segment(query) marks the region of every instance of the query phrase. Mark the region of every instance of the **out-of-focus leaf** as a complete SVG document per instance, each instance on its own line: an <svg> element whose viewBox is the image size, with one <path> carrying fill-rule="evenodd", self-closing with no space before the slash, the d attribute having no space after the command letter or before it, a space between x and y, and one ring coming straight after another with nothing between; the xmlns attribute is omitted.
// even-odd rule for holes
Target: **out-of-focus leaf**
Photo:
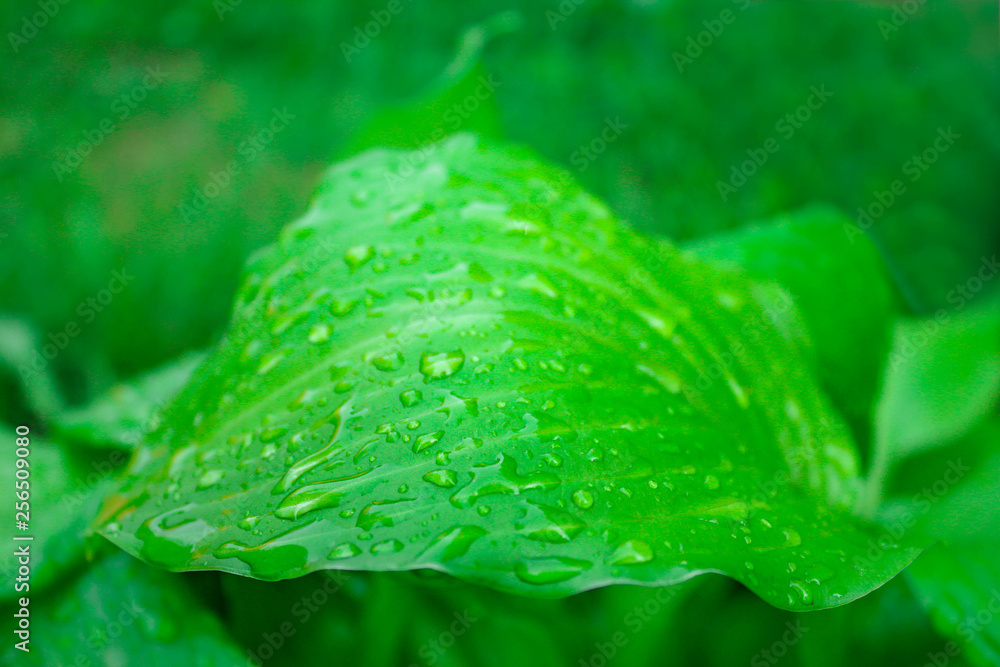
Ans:
<svg viewBox="0 0 1000 667"><path fill-rule="evenodd" d="M29 324L13 316L0 314L0 365L6 368L17 376L28 405L39 417L50 419L59 413L63 406L63 399L51 370L50 359L42 355L44 347L41 342L41 337Z"/></svg>
<svg viewBox="0 0 1000 667"><path fill-rule="evenodd" d="M906 456L927 447L944 444L963 435L998 406L1000 399L1000 310L995 301L990 307L978 309L940 321L900 321L896 327L884 385L876 419L876 441L890 446L897 456Z"/></svg>
<svg viewBox="0 0 1000 667"><path fill-rule="evenodd" d="M181 577L151 568L125 554L119 554L114 557L103 559L76 579L70 586L44 598L33 599L30 607L32 639L29 653L23 653L7 642L2 657L4 663L45 667L79 665L142 665L146 667L174 667L181 665L216 667L246 667L246 659L227 636L216 618L186 589Z"/></svg>
<svg viewBox="0 0 1000 667"><path fill-rule="evenodd" d="M131 449L140 441L143 434L154 425L155 414L188 382L197 365L205 358L203 353L192 353L128 382L119 384L87 406L64 413L56 421L56 425L62 435L98 447L118 447Z"/></svg>
<svg viewBox="0 0 1000 667"><path fill-rule="evenodd" d="M472 136L458 136L434 148L432 160L391 189L384 186L408 156L400 151L372 151L332 169L318 190L312 209L251 261L226 338L165 412L163 422L134 457L128 481L106 504L101 532L126 550L162 567L179 570L217 569L268 580L295 577L320 569L387 570L438 569L472 581L531 596L561 596L613 583L674 584L709 571L737 578L774 605L802 610L844 604L880 586L916 555L914 549L892 545L872 562L861 560L874 533L848 510L858 483L856 453L797 352L768 321L755 284L635 234L561 171L546 166L521 150L483 149Z"/></svg>
<svg viewBox="0 0 1000 667"><path fill-rule="evenodd" d="M437 573L373 573L358 574L341 571L329 571L281 582L266 582L224 575L227 609L236 636L254 656L271 655L266 663L279 667L309 664L330 655L349 655L353 663L369 667L417 664L498 665L564 664L572 644L581 644L591 633L578 616L569 614L566 600L539 600L508 595L474 586ZM600 613L603 591L586 594L589 611ZM623 593L653 593L647 589L615 587ZM283 626L285 638L279 642L268 642Z"/></svg>
<svg viewBox="0 0 1000 667"><path fill-rule="evenodd" d="M502 84L480 64L482 50L494 35L516 29L520 25L521 17L516 11L495 15L484 23L469 28L464 34L456 56L436 81L415 99L383 110L375 116L350 144L347 154L353 154L374 147L416 149L435 142L456 131L473 131L485 137L499 139L501 135L495 89ZM422 162L421 156L414 155L414 162Z"/></svg>
<svg viewBox="0 0 1000 667"><path fill-rule="evenodd" d="M992 545L976 548L966 544L936 545L925 552L908 568L906 575L917 596L930 613L936 627L945 635L954 638L950 645L942 646L938 652L949 658L962 651L973 664L992 667L1000 663L1000 560L998 556L999 538Z"/></svg>
<svg viewBox="0 0 1000 667"><path fill-rule="evenodd" d="M417 601L421 622L413 626L409 633L403 664L444 664L495 667L510 665L549 665L573 663L574 649L583 646L593 633L592 618L605 611L606 589L559 600L532 599L489 590L442 576L430 578L414 573L410 599ZM611 587L635 591L635 587Z"/></svg>
<svg viewBox="0 0 1000 667"><path fill-rule="evenodd" d="M18 535L31 536L31 589L34 594L49 586L83 560L85 552L85 533L97 514L104 496L115 485L109 480L113 470L126 462L127 456L119 451L107 460L96 462L89 470L81 470L61 448L33 436L29 450L30 476L28 480L30 497L30 512L29 529L24 531L15 530L15 499L1 504L0 521L4 527ZM0 484L13 496L15 488L15 446L0 447ZM12 547L0 553L0 569L6 581L14 581L19 563ZM0 601L21 596L12 585L0 590ZM13 437L13 429L4 427L0 431Z"/></svg>
<svg viewBox="0 0 1000 667"><path fill-rule="evenodd" d="M801 640L788 647L788 656L784 657L783 643L786 627L758 638L760 653L750 667L762 667L776 664L778 659L805 667L841 667L851 665L876 667L883 665L911 665L922 667L927 664L928 654L939 650L946 639L936 632L925 610L902 577L897 577L874 594L865 597L848 606L806 614L789 614L788 622L801 625ZM951 667L962 667L965 661L948 662Z"/></svg>
<svg viewBox="0 0 1000 667"><path fill-rule="evenodd" d="M1000 477L1000 450L996 450L992 457L979 462L959 485L937 501L933 509L920 523L920 530L928 536L969 544L983 544L1000 541L1000 505L997 501L997 481ZM964 464L961 457L954 457L952 468L958 475Z"/></svg>
<svg viewBox="0 0 1000 667"><path fill-rule="evenodd" d="M928 652L949 660L981 665L994 665L1000 661L1000 560L996 557L1000 546L1000 505L997 501L997 481L1000 477L1000 419L994 418L984 422L960 439L942 446L921 451L902 462L890 488L893 495L882 511L888 527L894 534L909 530L923 541L942 540L913 563L906 571L906 579L944 637Z"/></svg>
<svg viewBox="0 0 1000 667"><path fill-rule="evenodd" d="M881 517L889 526L901 526L920 537L926 544L936 540L980 546L996 543L1000 538L1000 505L997 501L997 481L1000 477L1000 419L995 418L980 425L965 437L948 445L923 451L901 462L888 487L888 499L881 507Z"/></svg>
<svg viewBox="0 0 1000 667"><path fill-rule="evenodd" d="M585 651L582 655L573 655L569 664L580 664L577 659L582 658L585 665L600 661L594 657L600 655L618 667L646 667L650 665L669 664L678 656L679 635L677 631L682 614L687 614L688 604L694 595L712 594L723 580L717 577L711 578L696 578L674 587L649 589L626 586L609 587L595 592L599 597L591 602L596 612L590 614L604 619L582 643ZM563 644L575 645L567 639L562 639ZM766 606L760 599L754 598L759 605ZM541 627L546 627L545 623L537 623Z"/></svg>
<svg viewBox="0 0 1000 667"><path fill-rule="evenodd" d="M874 425L874 457L866 502L869 512L875 511L892 468L901 460L927 448L947 444L968 433L996 409L1000 398L1000 312L994 307L978 308L955 315L947 313L937 320L901 321L896 326Z"/></svg>
<svg viewBox="0 0 1000 667"><path fill-rule="evenodd" d="M248 654L273 667L290 667L312 664L321 664L331 656L349 656L351 664L365 665L366 642L361 626L361 619L371 590L367 576L341 571L327 571L283 582L266 582L226 575L222 579L227 627ZM410 617L411 609L401 599L393 614L402 618Z"/></svg>
<svg viewBox="0 0 1000 667"><path fill-rule="evenodd" d="M733 232L704 239L688 246L702 257L742 269L758 279L775 281L790 292L806 322L815 347L818 375L836 403L856 422L868 425L872 406L887 347L893 312L890 284L880 256L867 236L850 237L842 230L852 222L834 209L816 206Z"/></svg>

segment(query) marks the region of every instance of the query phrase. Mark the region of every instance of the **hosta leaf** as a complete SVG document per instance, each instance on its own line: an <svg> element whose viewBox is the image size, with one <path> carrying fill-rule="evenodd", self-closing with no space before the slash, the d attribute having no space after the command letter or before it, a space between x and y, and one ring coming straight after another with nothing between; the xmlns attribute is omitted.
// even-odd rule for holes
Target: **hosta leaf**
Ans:
<svg viewBox="0 0 1000 667"><path fill-rule="evenodd" d="M790 303L758 303L761 292L741 277L703 267L694 259L629 231L563 173L520 151L479 148L473 136L461 135L431 149L427 163L386 187L406 153L372 151L331 169L318 190L311 210L250 262L226 338L178 396L131 465L131 476L104 508L102 534L152 563L175 570L218 569L263 579L289 578L322 568L369 570L437 569L500 589L536 596L558 596L617 582L673 584L707 571L737 578L775 605L796 609L843 604L882 584L914 557L914 550L891 546L864 560L874 535L847 511L857 485L855 452L797 353L768 322L764 308L791 308Z"/></svg>
<svg viewBox="0 0 1000 667"><path fill-rule="evenodd" d="M30 652L23 653L8 642L0 661L6 665L27 665L45 667L79 665L166 667L181 665L213 667L242 667L248 664L238 647L225 634L218 621L185 587L180 576L158 571L120 552L113 557L104 559L85 572L58 594L32 599L30 608L31 630Z"/></svg>
<svg viewBox="0 0 1000 667"><path fill-rule="evenodd" d="M893 316L891 283L875 246L867 236L845 234L852 221L841 213L825 206L813 206L768 222L700 240L687 246L703 258L725 263L746 271L755 278L777 282L789 290L806 320L815 349L818 376L838 406L857 423L868 427L872 405L888 345Z"/></svg>

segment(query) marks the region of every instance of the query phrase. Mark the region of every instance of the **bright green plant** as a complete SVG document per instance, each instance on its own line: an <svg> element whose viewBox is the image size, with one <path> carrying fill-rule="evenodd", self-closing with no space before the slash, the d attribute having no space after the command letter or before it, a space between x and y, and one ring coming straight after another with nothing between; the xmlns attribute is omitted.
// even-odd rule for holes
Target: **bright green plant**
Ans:
<svg viewBox="0 0 1000 667"><path fill-rule="evenodd" d="M24 387L40 407L56 411L59 437L75 443L76 455L42 442L35 447L50 475L35 502L44 515L35 586L50 586L96 548L99 561L64 594L43 606L36 626L65 639L40 651L41 664L69 664L75 654L105 659L112 647L135 653L146 639L170 645L166 665L199 657L205 665L232 664L240 652L202 604L170 585L163 571L225 571L235 635L250 646L270 626L269 612L251 612L254 597L278 595L239 580L301 580L287 595L328 590L342 599L285 657L343 650L391 665L394 651L426 652L434 625L413 628L410 649L385 647L380 659L357 643L352 616L383 629L395 605L465 607L533 632L542 613L587 624L560 601L519 605L487 588L525 598L564 598L621 583L653 588L618 595L626 608L642 599L664 610L658 622L680 624L692 577L714 572L736 580L778 609L804 611L838 608L886 584L938 538L948 540L905 571L915 593L942 634L952 634L984 665L998 655L995 631L970 633L963 616L989 606L992 537L954 518L955 503L895 530L913 504L895 500L892 463L961 437L980 459L996 449L989 408L998 391L996 310L977 307L913 348L926 323L900 321L888 343L894 312L889 281L869 244L846 242L839 214L821 207L681 249L628 229L566 174L520 149L494 147L464 133L417 151L372 149L327 171L308 211L248 263L226 335L210 354L188 356L116 389L87 407L67 412L43 389L53 382L43 374ZM861 475L861 454L839 410L877 414L870 475ZM134 606L138 624L115 643L103 635L117 605ZM536 653L510 646L509 662L559 661L568 646L554 643ZM79 627L55 629L83 598L96 615ZM156 569L108 551L85 525L103 503L93 530ZM982 501L982 475L961 487L960 510ZM662 649L636 641L622 658L643 665ZM113 464L84 480L82 464L104 450ZM877 406L874 387L853 395L848 387L873 385L887 349L889 361ZM122 482L109 479L130 448L132 460ZM477 641L508 631L489 622ZM949 399L968 389L974 398L948 408ZM434 570L486 588L463 588ZM342 571L384 573L370 581ZM191 607L208 620L192 621L182 609ZM610 591L601 598L604 609L618 604ZM384 578L411 569L416 578ZM849 351L875 341L865 355Z"/></svg>
<svg viewBox="0 0 1000 667"><path fill-rule="evenodd" d="M373 570L436 569L508 591L541 596L564 595L611 583L673 584L707 571L736 577L774 605L794 610L849 602L883 583L917 554L912 548L894 548L874 567L857 565L874 534L849 513L859 488L857 452L819 391L802 356L769 320L768 309L792 313L791 298L632 233L563 173L519 152L483 149L468 135L432 147L430 156L404 178L409 153L383 151L364 154L329 171L308 213L285 230L279 243L256 254L248 268L225 339L166 412L105 512L102 534L149 563L176 570L215 569L267 579L283 579L326 568Z"/></svg>
<svg viewBox="0 0 1000 667"><path fill-rule="evenodd" d="M979 179L1000 156L990 53L973 59L954 45L972 32L969 17L994 21L995 9L936 6L888 38L876 29L885 7L678 2L585 2L554 25L531 2L499 15L491 3L431 4L401 12L360 57L331 63L331 25L362 24L387 4L247 4L220 17L213 3L187 2L98 11L108 24L72 22L69 8L33 46L36 57L49 38L114 39L168 64L169 80L57 190L43 180L51 169L35 152L36 133L93 126L108 110L97 90L109 87L104 47L74 54L93 71L65 79L62 63L18 58L11 82L36 76L45 90L32 105L5 105L3 150L14 150L6 204L18 226L0 234L0 280L6 287L0 330L0 422L32 424L32 653L0 646L0 665L582 665L1000 665L999 473L1000 318L995 297L963 292L971 275L990 293L996 196ZM298 118L218 198L181 225L173 211L274 109L287 103ZM124 260L137 281L51 365L25 373L72 306L101 288ZM746 184L722 200L717 187L815 83L834 95ZM910 154L953 123L961 139L868 230L853 211L898 177ZM695 61L675 70L650 44L679 48L725 8L739 17ZM628 129L582 171L572 151L603 122L620 114ZM0 488L15 488L13 450L0 448ZM130 61L112 73L126 89L145 74ZM426 92L399 103L429 72L443 70ZM122 170L138 144L155 164ZM17 590L0 590L4 617L20 606ZM332 154L343 160L324 174L306 209L309 190ZM0 567L14 581L18 555L7 550Z"/></svg>

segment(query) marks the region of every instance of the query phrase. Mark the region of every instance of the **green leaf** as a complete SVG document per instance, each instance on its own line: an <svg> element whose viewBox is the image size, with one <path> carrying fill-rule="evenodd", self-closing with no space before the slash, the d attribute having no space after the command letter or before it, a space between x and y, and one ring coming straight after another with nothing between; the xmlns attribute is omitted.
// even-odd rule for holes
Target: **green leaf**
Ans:
<svg viewBox="0 0 1000 667"><path fill-rule="evenodd" d="M928 448L947 444L967 434L995 410L1000 400L1000 312L994 307L973 309L956 315L943 310L941 317L931 320L901 320L896 327L875 421L874 456L866 504L869 513L877 510L882 492L894 465L903 459Z"/></svg>
<svg viewBox="0 0 1000 667"><path fill-rule="evenodd" d="M891 326L894 317L891 284L880 256L867 236L845 234L844 227L852 224L850 219L833 209L823 206L812 207L735 231L700 240L687 246L702 257L744 270L757 279L777 282L791 293L807 325L816 356L817 374L836 404L857 423L867 426L888 346Z"/></svg>
<svg viewBox="0 0 1000 667"><path fill-rule="evenodd" d="M3 503L0 522L18 535L31 536L31 590L36 593L48 587L84 560L85 553L85 534L98 512L103 498L115 485L110 478L113 469L125 463L127 456L117 451L110 459L98 462L89 470L81 471L73 460L58 446L33 436L28 459L30 474L28 490L30 497L29 530L15 532L15 502ZM0 484L13 495L15 488L15 447L3 447L0 459ZM15 549L5 549L0 557L0 571L7 581L15 581L19 564ZM0 600L21 597L13 585L0 590ZM13 434L13 429L1 428L0 432Z"/></svg>
<svg viewBox="0 0 1000 667"><path fill-rule="evenodd" d="M929 653L939 650L946 640L936 632L927 613L902 576L891 581L878 591L848 606L790 618L791 623L801 622L808 630L796 646L800 667L841 667L854 664L877 665L910 665L925 667ZM776 638L784 633L769 633ZM963 663L948 663L954 667ZM757 665L769 663L758 661Z"/></svg>
<svg viewBox="0 0 1000 667"><path fill-rule="evenodd" d="M914 549L892 546L874 559L864 557L875 534L848 511L858 486L856 453L798 353L766 319L765 291L738 275L721 272L626 228L561 170L547 167L522 150L485 149L465 134L437 146L426 164L388 189L385 182L407 156L399 151L373 151L331 169L318 190L311 210L250 262L226 338L164 413L163 422L134 458L130 477L104 507L102 534L147 561L174 570L216 569L263 579L285 579L321 569L386 570L435 569L506 591L535 596L561 596L613 583L673 584L709 571L734 576L774 605L801 610L845 603L881 585L915 556Z"/></svg>
<svg viewBox="0 0 1000 667"><path fill-rule="evenodd" d="M501 136L499 114L495 94L496 88L501 85L480 63L483 49L496 35L518 29L522 18L515 12L505 12L494 16L481 24L470 27L465 31L455 57L436 80L415 98L381 110L352 141L347 153L352 154L374 147L417 149L437 141L458 130L475 132L483 136L497 138ZM423 162L422 157L414 155L414 161Z"/></svg>
<svg viewBox="0 0 1000 667"><path fill-rule="evenodd" d="M938 631L951 640L939 640L931 652L951 657L957 649L970 664L995 665L1000 661L1000 561L996 558L1000 544L1000 506L997 502L997 480L1000 476L1000 419L994 418L982 423L958 441L940 447L924 450L903 461L890 489L894 492L893 500L885 505L884 517L899 529L907 529L927 540L943 540L918 558L906 572L906 580L930 615Z"/></svg>
<svg viewBox="0 0 1000 667"><path fill-rule="evenodd" d="M329 571L281 582L265 582L223 574L221 587L225 600L224 614L229 631L252 655L265 664L274 666L323 664L332 655L352 656L352 664L367 665L365 650L371 645L383 642L366 642L359 620L368 606L369 585L366 576L336 571ZM277 650L267 638L283 627L292 631L282 633L283 639ZM405 618L404 606L399 603L394 614ZM385 639L385 633L378 633L381 640Z"/></svg>
<svg viewBox="0 0 1000 667"><path fill-rule="evenodd" d="M893 476L887 494L889 498L881 507L880 519L888 525L907 527L925 543L942 540L950 544L963 544L978 548L1000 542L1000 504L996 503L997 481L1000 477L1000 418L994 418L983 423L957 442L922 452L901 462L898 471Z"/></svg>
<svg viewBox="0 0 1000 667"><path fill-rule="evenodd" d="M876 441L889 444L898 456L906 456L927 447L944 444L963 435L996 408L1000 399L1000 313L993 302L990 307L967 311L956 316L946 312L941 320L899 321L894 332L892 348L876 422Z"/></svg>
<svg viewBox="0 0 1000 667"><path fill-rule="evenodd" d="M81 441L91 446L133 448L155 421L158 411L187 383L196 367L205 358L203 353L189 353L183 357L125 383L119 384L87 406L63 413L56 421L56 425L63 437Z"/></svg>
<svg viewBox="0 0 1000 667"><path fill-rule="evenodd" d="M16 374L28 405L38 416L48 419L58 414L63 408L64 401L51 368L49 360L37 352L43 349L39 333L32 326L20 319L13 316L0 314L0 367L5 367L12 373Z"/></svg>
<svg viewBox="0 0 1000 667"><path fill-rule="evenodd" d="M153 569L124 554L98 562L57 595L32 600L30 653L23 653L7 643L2 663L49 667L57 665L111 665L140 664L146 667L172 667L179 665L222 667L244 667L247 663L240 651L225 634L218 621L185 587L182 577Z"/></svg>
<svg viewBox="0 0 1000 667"><path fill-rule="evenodd" d="M968 658L971 663L987 667L1000 664L1000 562L997 557L997 544L988 547L972 548L965 544L952 546L936 545L921 555L907 571L907 577L916 595L928 610L936 627L944 634L953 638L950 646L943 646L940 650L946 655L956 655L946 650L954 646Z"/></svg>

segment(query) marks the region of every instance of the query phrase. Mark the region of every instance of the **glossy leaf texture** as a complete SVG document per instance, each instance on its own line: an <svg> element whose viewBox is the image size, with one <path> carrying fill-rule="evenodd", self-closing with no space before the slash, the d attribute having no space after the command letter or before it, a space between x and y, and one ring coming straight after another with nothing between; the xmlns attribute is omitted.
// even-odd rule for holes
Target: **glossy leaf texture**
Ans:
<svg viewBox="0 0 1000 667"><path fill-rule="evenodd" d="M767 309L792 308L789 299L631 231L567 175L520 150L483 147L469 134L428 147L419 166L403 151L374 150L332 168L322 182L310 210L249 263L226 338L177 397L130 466L130 475L102 511L101 534L153 564L175 570L217 569L262 579L283 579L322 569L383 570L435 569L509 592L552 598L614 583L671 585L708 571L735 577L774 605L794 610L846 604L884 583L915 556L913 548L891 546L875 560L862 558L876 533L853 517L849 509L858 487L856 453L796 349L770 324Z"/></svg>

